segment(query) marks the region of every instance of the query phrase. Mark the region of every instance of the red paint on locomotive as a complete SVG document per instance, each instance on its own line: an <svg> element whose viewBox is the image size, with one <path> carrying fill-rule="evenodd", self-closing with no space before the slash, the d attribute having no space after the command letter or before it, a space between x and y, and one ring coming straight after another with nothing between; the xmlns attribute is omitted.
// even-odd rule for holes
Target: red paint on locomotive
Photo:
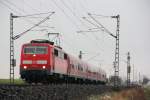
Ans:
<svg viewBox="0 0 150 100"><path fill-rule="evenodd" d="M94 66L88 64L83 61L72 56L63 51L62 48L58 47L55 46L49 43L31 42L32 43L24 44L22 47L21 55L20 72L22 78L26 80L30 79L31 82L32 80L31 76L32 77L31 73L35 75L33 78L38 78L36 75L40 73L35 73L37 70L37 72L41 71L43 76L44 77L55 76L55 74L62 77L62 76L66 76L70 78L76 78L84 80L99 81L103 82L104 84L106 81L106 73L102 70L99 68L95 68L95 71L94 68L93 70ZM35 71L34 73L31 72Z"/></svg>

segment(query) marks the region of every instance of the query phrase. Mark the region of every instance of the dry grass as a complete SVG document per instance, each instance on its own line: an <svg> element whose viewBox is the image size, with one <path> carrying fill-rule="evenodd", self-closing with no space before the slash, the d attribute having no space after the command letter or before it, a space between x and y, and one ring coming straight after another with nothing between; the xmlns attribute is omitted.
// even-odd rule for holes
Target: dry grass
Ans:
<svg viewBox="0 0 150 100"><path fill-rule="evenodd" d="M146 100L144 96L144 92L143 89L139 88L140 89L134 89L124 90L120 92L107 93L102 95L94 96L92 96L88 99L91 100Z"/></svg>

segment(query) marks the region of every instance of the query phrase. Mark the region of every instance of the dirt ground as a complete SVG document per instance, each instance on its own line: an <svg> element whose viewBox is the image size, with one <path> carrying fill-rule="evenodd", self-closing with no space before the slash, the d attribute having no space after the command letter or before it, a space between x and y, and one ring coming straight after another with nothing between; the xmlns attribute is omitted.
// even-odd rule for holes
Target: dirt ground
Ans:
<svg viewBox="0 0 150 100"><path fill-rule="evenodd" d="M124 90L119 92L107 93L102 96L93 96L88 100L147 100L145 97L144 90L141 88L137 88L139 89L132 89Z"/></svg>

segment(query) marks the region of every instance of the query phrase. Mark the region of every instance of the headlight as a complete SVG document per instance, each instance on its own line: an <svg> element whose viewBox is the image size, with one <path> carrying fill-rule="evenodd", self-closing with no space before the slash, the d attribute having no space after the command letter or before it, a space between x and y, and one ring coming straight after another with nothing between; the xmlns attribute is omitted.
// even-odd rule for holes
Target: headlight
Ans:
<svg viewBox="0 0 150 100"><path fill-rule="evenodd" d="M32 64L32 60L23 60L23 64Z"/></svg>
<svg viewBox="0 0 150 100"><path fill-rule="evenodd" d="M47 64L47 61L45 60L37 60L37 64Z"/></svg>
<svg viewBox="0 0 150 100"><path fill-rule="evenodd" d="M27 66L22 67L25 69L27 69Z"/></svg>
<svg viewBox="0 0 150 100"><path fill-rule="evenodd" d="M44 69L47 67L45 66L41 67Z"/></svg>

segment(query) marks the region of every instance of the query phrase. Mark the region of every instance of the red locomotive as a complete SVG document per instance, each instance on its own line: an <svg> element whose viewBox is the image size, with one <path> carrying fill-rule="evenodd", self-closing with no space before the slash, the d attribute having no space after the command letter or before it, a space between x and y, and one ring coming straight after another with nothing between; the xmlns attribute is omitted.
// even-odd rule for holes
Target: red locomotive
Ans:
<svg viewBox="0 0 150 100"><path fill-rule="evenodd" d="M63 82L67 80L67 82L76 83L98 83L105 84L106 82L106 73L102 70L99 68L95 68L95 71L94 68L96 66L92 66L86 63L81 60L74 57L70 55L64 51L59 47L54 45L54 43L47 40L32 40L31 43L24 44L22 47L21 55L20 70L21 78L30 83L33 82Z"/></svg>

